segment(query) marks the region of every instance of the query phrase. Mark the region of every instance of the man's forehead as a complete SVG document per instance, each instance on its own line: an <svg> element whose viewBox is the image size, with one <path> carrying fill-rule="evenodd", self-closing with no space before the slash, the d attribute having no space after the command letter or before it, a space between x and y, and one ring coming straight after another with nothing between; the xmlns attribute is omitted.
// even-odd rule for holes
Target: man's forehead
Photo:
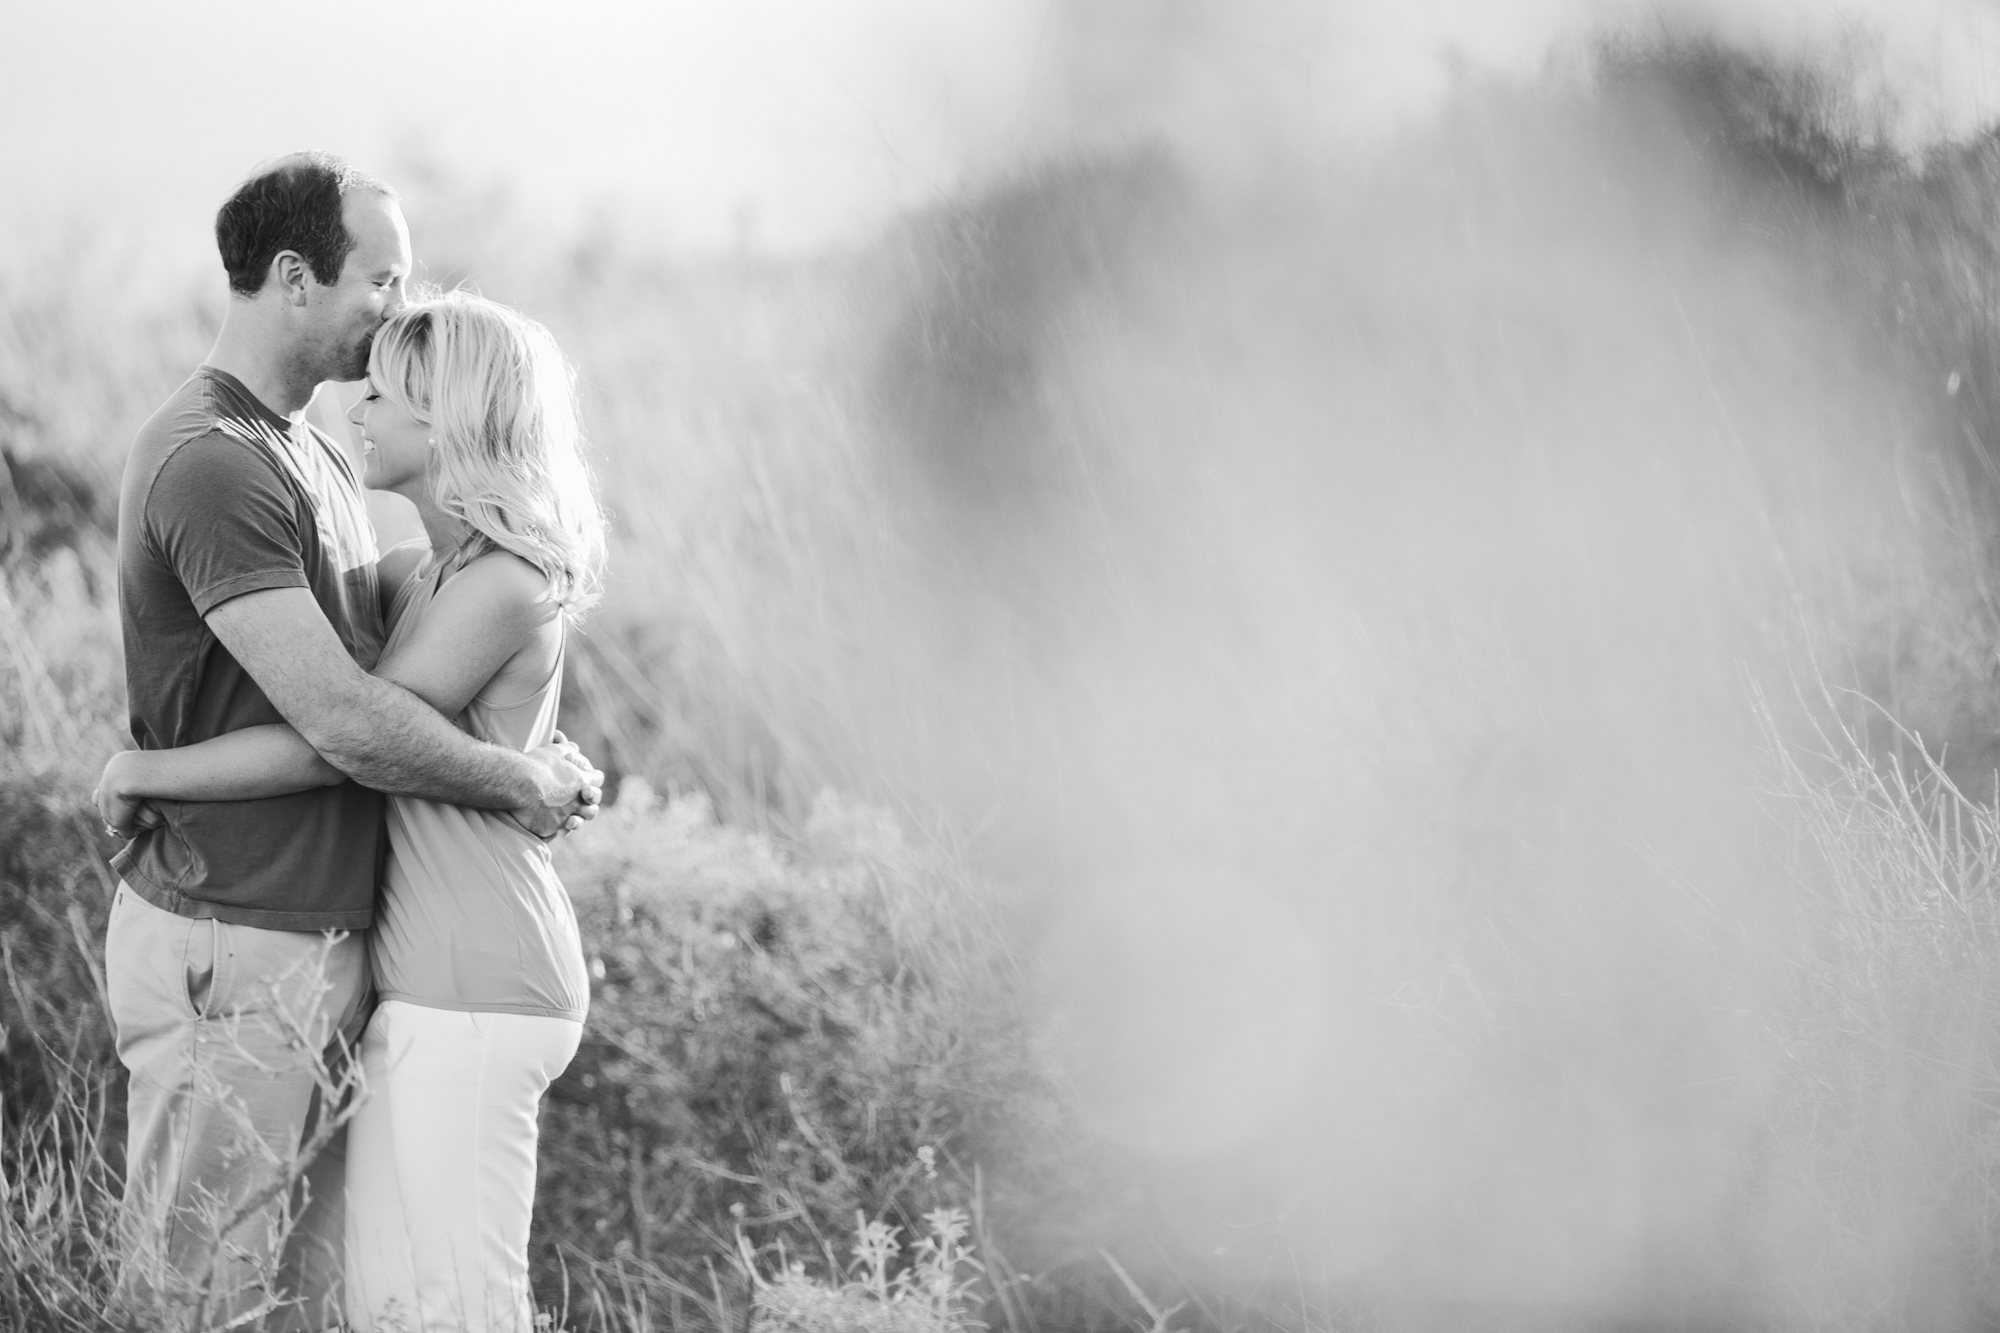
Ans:
<svg viewBox="0 0 2000 1333"><path fill-rule="evenodd" d="M393 198L373 191L357 190L348 195L343 204L343 222L355 243L349 260L371 270L410 264L410 254L407 228L398 205Z"/></svg>

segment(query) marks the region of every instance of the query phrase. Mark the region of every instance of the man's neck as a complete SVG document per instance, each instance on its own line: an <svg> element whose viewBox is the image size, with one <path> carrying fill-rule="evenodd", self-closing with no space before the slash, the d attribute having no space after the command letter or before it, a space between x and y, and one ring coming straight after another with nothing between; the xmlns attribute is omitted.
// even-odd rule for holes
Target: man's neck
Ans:
<svg viewBox="0 0 2000 1333"><path fill-rule="evenodd" d="M234 377L260 402L277 415L292 418L310 402L318 382L294 357L288 356L283 337L257 303L232 298L216 340L205 363Z"/></svg>

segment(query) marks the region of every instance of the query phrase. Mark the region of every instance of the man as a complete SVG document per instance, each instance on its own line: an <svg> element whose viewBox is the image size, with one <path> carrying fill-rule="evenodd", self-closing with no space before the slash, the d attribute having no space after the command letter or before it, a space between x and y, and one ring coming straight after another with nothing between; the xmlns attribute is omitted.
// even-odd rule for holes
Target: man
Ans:
<svg viewBox="0 0 2000 1333"><path fill-rule="evenodd" d="M412 261L406 226L392 191L327 154L284 157L246 181L219 211L215 230L232 297L210 357L138 433L123 477L119 525L120 597L133 734L142 748L179 747L251 725L288 721L351 781L253 802L160 803L155 820L112 862L121 876L107 935L107 976L120 1056L130 1072L123 1298L135 1314L203 1302L217 1325L238 1317L270 1330L338 1326L343 1145L333 1141L288 1200L283 1175L338 1089L337 1054L357 1034L368 992L365 941L384 844L382 791L507 811L545 837L594 813L599 775L566 745L523 754L475 741L410 693L368 674L384 642L372 535L355 475L337 447L300 418L319 383L362 378L373 333L401 306Z"/></svg>

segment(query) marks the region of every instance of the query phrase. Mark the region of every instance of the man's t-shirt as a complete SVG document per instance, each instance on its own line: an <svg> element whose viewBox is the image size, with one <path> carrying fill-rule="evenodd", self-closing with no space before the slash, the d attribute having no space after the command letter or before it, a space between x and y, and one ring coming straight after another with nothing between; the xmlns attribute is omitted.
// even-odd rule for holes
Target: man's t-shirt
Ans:
<svg viewBox="0 0 2000 1333"><path fill-rule="evenodd" d="M284 720L260 688L208 629L204 616L234 596L275 588L308 588L354 660L371 670L385 640L376 585L374 542L357 479L336 445L312 427L276 416L231 375L203 365L140 430L124 471L119 516L120 601L132 731L141 749L182 747L242 728ZM171 912L270 929L309 930L368 927L384 845L383 798L351 782L282 796L241 802L155 802L165 826L141 833L112 864L139 896Z"/></svg>

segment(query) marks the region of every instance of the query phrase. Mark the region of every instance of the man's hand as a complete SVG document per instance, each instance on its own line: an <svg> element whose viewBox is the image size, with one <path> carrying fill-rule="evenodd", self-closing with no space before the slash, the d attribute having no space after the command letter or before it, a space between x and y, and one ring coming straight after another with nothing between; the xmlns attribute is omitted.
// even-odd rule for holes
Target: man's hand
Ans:
<svg viewBox="0 0 2000 1333"><path fill-rule="evenodd" d="M549 743L529 752L529 757L544 765L551 775L538 804L509 812L518 824L545 842L562 833L573 832L598 813L604 776L559 730Z"/></svg>

